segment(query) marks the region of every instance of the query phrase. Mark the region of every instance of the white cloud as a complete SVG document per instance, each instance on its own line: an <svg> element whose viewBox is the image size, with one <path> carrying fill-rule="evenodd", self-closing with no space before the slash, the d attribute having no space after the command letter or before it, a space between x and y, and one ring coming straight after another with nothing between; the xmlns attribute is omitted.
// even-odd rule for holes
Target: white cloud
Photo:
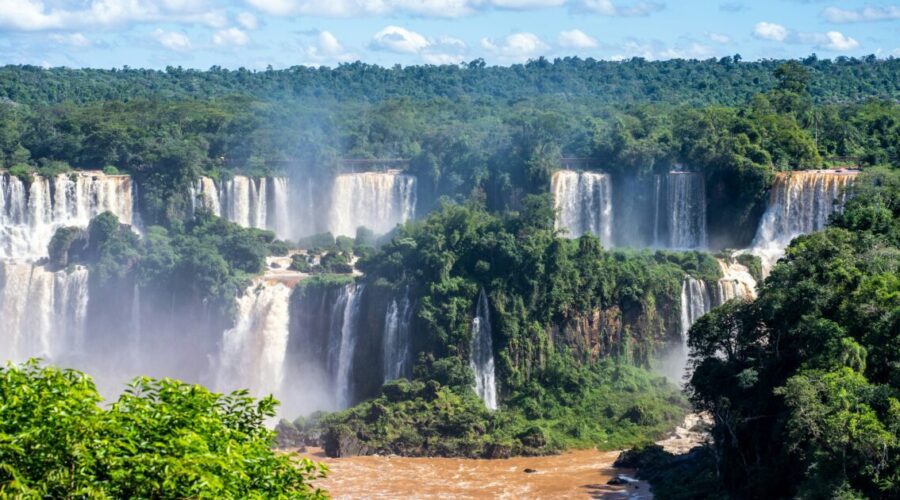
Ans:
<svg viewBox="0 0 900 500"><path fill-rule="evenodd" d="M710 46L696 42L692 42L687 47L678 47L670 48L660 51L657 56L653 57L656 59L706 59L711 57L714 55L714 51Z"/></svg>
<svg viewBox="0 0 900 500"><path fill-rule="evenodd" d="M835 7L829 7L823 10L822 15L827 21L834 23L847 23L883 21L900 19L900 6L888 6L884 7L866 7L854 10L848 10Z"/></svg>
<svg viewBox="0 0 900 500"><path fill-rule="evenodd" d="M633 39L623 44L620 52L611 57L614 60L622 60L634 57L641 57L649 60L672 59L706 59L714 56L715 52L713 48L707 45L697 42L691 42L686 45L679 45L670 47L657 40L648 41Z"/></svg>
<svg viewBox="0 0 900 500"><path fill-rule="evenodd" d="M237 28L230 28L218 31L213 36L213 43L218 46L243 46L249 43L249 37L245 32Z"/></svg>
<svg viewBox="0 0 900 500"><path fill-rule="evenodd" d="M430 43L423 35L397 26L388 26L375 34L372 41L373 48L399 53L405 53L416 54L428 47Z"/></svg>
<svg viewBox="0 0 900 500"><path fill-rule="evenodd" d="M815 38L818 40L816 46L822 49L833 51L847 51L855 49L859 46L859 42L851 37L847 36L840 32L836 31L830 31L823 35L815 35Z"/></svg>
<svg viewBox="0 0 900 500"><path fill-rule="evenodd" d="M489 3L496 7L510 9L524 9L543 8L563 6L567 0L493 0Z"/></svg>
<svg viewBox="0 0 900 500"><path fill-rule="evenodd" d="M6 28L25 31L35 31L51 29L75 29L84 27L105 26L138 22L156 22L201 23L212 26L222 26L225 21L225 13L221 10L207 8L205 1L189 0L108 0L58 1L46 3L39 0L0 0L0 28Z"/></svg>
<svg viewBox="0 0 900 500"><path fill-rule="evenodd" d="M68 45L76 47L85 47L89 46L93 43L81 33L74 33L72 34L56 34L50 35L50 39L62 45Z"/></svg>
<svg viewBox="0 0 900 500"><path fill-rule="evenodd" d="M251 13L247 12L242 12L236 15L236 19L239 24L246 29L250 30L254 30L258 28L258 21L255 15Z"/></svg>
<svg viewBox="0 0 900 500"><path fill-rule="evenodd" d="M731 42L731 38L727 35L716 33L709 33L708 35L711 40L717 43L722 44L727 44Z"/></svg>
<svg viewBox="0 0 900 500"><path fill-rule="evenodd" d="M408 14L421 16L451 18L466 16L488 9L524 10L559 7L575 0L243 0L248 4L263 12L282 16L294 14L325 17L345 17L402 14ZM625 11L645 8L649 5L660 5L640 2L633 7L625 8ZM582 0L594 2L598 0Z"/></svg>
<svg viewBox="0 0 900 500"><path fill-rule="evenodd" d="M787 39L789 32L784 26L778 24L765 22L756 23L753 33L755 37L762 39L782 42Z"/></svg>
<svg viewBox="0 0 900 500"><path fill-rule="evenodd" d="M547 51L549 47L536 35L532 33L522 32L509 35L498 42L488 38L481 38L481 46L486 50L497 55L502 59L509 61L524 61L530 58L538 56Z"/></svg>
<svg viewBox="0 0 900 500"><path fill-rule="evenodd" d="M641 16L646 16L664 9L664 4L650 1L639 1L627 4L617 3L610 0L583 0L583 8L590 11L606 16L620 16L624 17Z"/></svg>
<svg viewBox="0 0 900 500"><path fill-rule="evenodd" d="M465 56L458 54L434 53L426 53L422 54L422 58L426 63L436 65L453 65L461 63L465 60Z"/></svg>
<svg viewBox="0 0 900 500"><path fill-rule="evenodd" d="M180 52L190 50L191 44L189 37L184 34L176 32L170 32L159 29L156 29L153 34L154 38L164 47L171 50Z"/></svg>
<svg viewBox="0 0 900 500"><path fill-rule="evenodd" d="M356 57L344 48L337 38L330 31L320 31L317 37L315 45L306 48L306 54L309 59L316 63L346 62L352 60Z"/></svg>
<svg viewBox="0 0 900 500"><path fill-rule="evenodd" d="M557 38L557 45L564 48L578 48L582 49L599 47L599 45L596 39L577 29L565 31L560 32Z"/></svg>
<svg viewBox="0 0 900 500"><path fill-rule="evenodd" d="M274 15L285 15L289 14L297 8L297 4L291 0L245 0L248 4L266 13Z"/></svg>

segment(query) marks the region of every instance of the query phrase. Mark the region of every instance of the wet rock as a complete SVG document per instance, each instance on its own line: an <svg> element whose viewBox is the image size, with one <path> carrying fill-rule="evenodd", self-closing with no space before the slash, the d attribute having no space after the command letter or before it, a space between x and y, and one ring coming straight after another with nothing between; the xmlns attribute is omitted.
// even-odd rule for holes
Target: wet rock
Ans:
<svg viewBox="0 0 900 500"><path fill-rule="evenodd" d="M324 437L324 451L328 457L335 458L349 457L370 454L370 450L366 444L362 442L350 428L342 425L329 428Z"/></svg>
<svg viewBox="0 0 900 500"><path fill-rule="evenodd" d="M483 454L483 458L491 459L510 458L512 455L512 450L510 446L505 445L498 443L491 443L486 446Z"/></svg>
<svg viewBox="0 0 900 500"><path fill-rule="evenodd" d="M638 483L638 480L635 479L623 474L620 474L615 477L611 479L606 483L609 485L630 485Z"/></svg>
<svg viewBox="0 0 900 500"><path fill-rule="evenodd" d="M302 434L292 423L286 420L280 420L275 429L276 435L276 447L280 449L295 449L299 451L305 451L306 449L304 436Z"/></svg>
<svg viewBox="0 0 900 500"><path fill-rule="evenodd" d="M537 470L530 468L526 468L525 467L524 472L529 474L538 472L537 471Z"/></svg>

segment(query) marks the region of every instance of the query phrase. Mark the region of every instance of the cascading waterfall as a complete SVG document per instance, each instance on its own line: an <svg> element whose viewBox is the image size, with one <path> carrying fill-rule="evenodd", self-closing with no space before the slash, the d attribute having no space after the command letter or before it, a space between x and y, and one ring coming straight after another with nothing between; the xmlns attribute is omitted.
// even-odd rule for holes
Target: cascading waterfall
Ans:
<svg viewBox="0 0 900 500"><path fill-rule="evenodd" d="M354 237L358 227L362 226L371 230L376 234L385 234L397 225L412 219L414 215L416 202L416 180L414 176L402 174L398 171L370 172L338 175L334 180L332 189L328 228L333 234Z"/></svg>
<svg viewBox="0 0 900 500"><path fill-rule="evenodd" d="M191 188L192 207L195 212L201 205L214 214L245 227L273 230L281 238L291 238L288 180L282 177L254 178L238 175L224 182L218 182L208 177L200 177Z"/></svg>
<svg viewBox="0 0 900 500"><path fill-rule="evenodd" d="M0 172L0 259L37 260L47 255L47 246L58 228L66 226L86 227L92 217L106 211L114 213L123 224L133 224L133 183L127 175L106 175L100 172L79 171L50 177L33 176L29 184L16 177Z"/></svg>
<svg viewBox="0 0 900 500"><path fill-rule="evenodd" d="M409 367L411 359L411 350L409 330L412 310L407 289L402 296L399 303L395 297L391 302L385 314L383 341L383 357L384 363L383 372L385 381L396 379L409 374Z"/></svg>
<svg viewBox="0 0 900 500"><path fill-rule="evenodd" d="M479 295L476 314L472 321L472 337L470 345L470 367L475 375L475 389L478 396L482 399L489 410L496 410L498 406L497 401L497 391L495 373L495 365L493 353L493 346L489 306L487 296L483 288Z"/></svg>
<svg viewBox="0 0 900 500"><path fill-rule="evenodd" d="M26 262L0 261L0 316L4 333L0 338L0 357L4 360L22 361L31 357L42 357L55 360L83 352L88 296L88 270L79 266L70 271L51 271L42 266Z"/></svg>
<svg viewBox="0 0 900 500"><path fill-rule="evenodd" d="M752 246L751 252L762 259L763 274L767 275L776 262L784 255L784 250L793 238L799 235L814 232L824 228L831 214L842 210L849 190L859 171L843 170L814 170L777 173L771 190L767 210L763 216Z"/></svg>
<svg viewBox="0 0 900 500"><path fill-rule="evenodd" d="M697 319L708 312L712 306L711 298L706 284L703 280L699 280L689 276L685 276L682 284L681 301L681 334L683 342L686 344L688 336L688 331Z"/></svg>
<svg viewBox="0 0 900 500"><path fill-rule="evenodd" d="M352 366L357 341L358 327L358 319L361 300L364 290L364 284L351 284L346 286L341 298L337 304L342 305L339 343L339 347L336 353L337 357L335 382L337 390L337 400L340 408L347 408L351 402L351 395L350 386Z"/></svg>
<svg viewBox="0 0 900 500"><path fill-rule="evenodd" d="M236 300L237 309L235 326L224 333L218 362L217 387L224 392L240 388L248 388L255 397L279 393L282 387L289 333L289 306L291 289L282 283L261 278L254 281L241 297Z"/></svg>
<svg viewBox="0 0 900 500"><path fill-rule="evenodd" d="M668 174L666 180L666 195L668 218L668 247L675 249L690 249L705 248L707 244L705 183L701 173L674 171ZM658 227L654 234L659 235ZM655 211L659 212L658 205ZM657 223L662 219L657 218Z"/></svg>
<svg viewBox="0 0 900 500"><path fill-rule="evenodd" d="M720 305L732 299L753 300L756 298L756 281L745 266L733 261L727 261L723 259L717 259L718 264L723 275L717 282L716 297L716 305Z"/></svg>
<svg viewBox="0 0 900 500"><path fill-rule="evenodd" d="M560 170L555 172L551 180L551 186L556 214L555 228L567 230L566 237L577 238L587 233L595 234L604 246L612 246L612 205L611 180L607 174L592 172L577 172L569 170Z"/></svg>

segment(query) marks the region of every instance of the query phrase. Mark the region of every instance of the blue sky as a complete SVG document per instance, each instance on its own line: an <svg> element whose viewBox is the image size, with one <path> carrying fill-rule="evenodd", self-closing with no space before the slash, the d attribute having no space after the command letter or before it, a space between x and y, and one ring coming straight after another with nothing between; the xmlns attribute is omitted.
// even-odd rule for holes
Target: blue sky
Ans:
<svg viewBox="0 0 900 500"><path fill-rule="evenodd" d="M637 56L654 59L719 57L739 53L746 60L802 57L814 52L821 57L873 55L900 57L900 3L896 1L738 0L707 1L687 0L227 0L0 0L0 64L111 68L120 66L163 68L168 65L206 69L213 65L258 69L299 65L330 66L356 60L384 65L456 63L482 57L490 64L508 65L541 56L554 57L573 55L603 59L619 59Z"/></svg>

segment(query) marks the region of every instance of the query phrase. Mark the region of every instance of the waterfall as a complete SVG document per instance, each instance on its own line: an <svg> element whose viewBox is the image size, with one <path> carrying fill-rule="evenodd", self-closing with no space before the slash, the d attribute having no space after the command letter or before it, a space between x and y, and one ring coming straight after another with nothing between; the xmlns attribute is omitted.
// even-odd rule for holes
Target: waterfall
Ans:
<svg viewBox="0 0 900 500"><path fill-rule="evenodd" d="M413 218L416 204L416 180L414 176L402 174L397 171L339 174L335 179L332 187L328 229L336 236L340 235L354 237L358 227L362 226L371 230L376 234L385 234L396 226Z"/></svg>
<svg viewBox="0 0 900 500"><path fill-rule="evenodd" d="M734 261L727 261L723 259L717 259L718 264L723 275L717 282L716 305L720 305L732 299L753 300L756 298L756 282L746 267Z"/></svg>
<svg viewBox="0 0 900 500"><path fill-rule="evenodd" d="M666 198L668 214L668 220L669 248L678 249L685 249L706 248L707 242L705 182L701 173L678 171L668 173L666 180ZM659 232L658 227L654 232L658 236ZM659 205L655 211L659 212Z"/></svg>
<svg viewBox="0 0 900 500"><path fill-rule="evenodd" d="M763 275L768 275L771 268L784 254L784 250L793 238L799 235L814 232L824 228L831 214L841 210L846 199L848 191L859 171L839 170L813 170L809 171L779 172L776 176L771 190L767 209L761 220L751 251L763 260Z"/></svg>
<svg viewBox="0 0 900 500"><path fill-rule="evenodd" d="M383 366L384 382L408 375L411 362L411 350L409 330L412 310L407 289L398 304L396 297L392 300L386 312L383 337Z"/></svg>
<svg viewBox="0 0 900 500"><path fill-rule="evenodd" d="M688 332L690 328L698 318L708 312L712 307L710 295L705 282L694 278L690 276L685 276L682 284L681 301L681 333L683 342L686 344L688 336Z"/></svg>
<svg viewBox="0 0 900 500"><path fill-rule="evenodd" d="M289 333L289 306L291 289L280 282L267 280L263 278L254 281L241 297L236 300L237 308L235 326L224 332L218 364L217 384L218 390L227 391L247 387L254 396L261 396L279 393L282 386Z"/></svg>
<svg viewBox="0 0 900 500"><path fill-rule="evenodd" d="M569 170L558 170L552 177L551 186L556 214L555 228L567 230L567 237L577 238L587 233L592 233L598 237L604 246L612 246L612 207L611 180L607 174L592 172L577 172Z"/></svg>
<svg viewBox="0 0 900 500"><path fill-rule="evenodd" d="M489 410L494 410L498 409L494 358L489 306L487 296L483 288L479 295L476 314L472 321L472 337L470 345L470 367L475 375L475 389L478 396L482 399Z"/></svg>
<svg viewBox="0 0 900 500"><path fill-rule="evenodd" d="M52 360L82 352L84 345L85 324L88 300L88 270L79 266L70 271L49 271L45 267L27 262L0 261L0 317L3 321L0 339L0 359L22 361L31 357L43 357Z"/></svg>
<svg viewBox="0 0 900 500"><path fill-rule="evenodd" d="M191 188L192 209L196 211L201 205L214 214L245 227L273 230L279 238L288 238L292 237L289 205L290 201L290 193L287 179L283 177L253 178L241 175L237 175L226 181L218 182L208 177L200 177Z"/></svg>
<svg viewBox="0 0 900 500"><path fill-rule="evenodd" d="M351 284L346 286L336 306L336 311L340 309L340 329L339 344L336 354L337 359L335 380L337 392L337 400L340 408L350 407L351 399L350 386L353 360L357 341L358 327L358 319L361 299L364 289L364 285Z"/></svg>
<svg viewBox="0 0 900 500"><path fill-rule="evenodd" d="M106 175L100 172L77 171L51 177L33 176L29 184L16 177L0 172L0 259L13 259L36 260L47 256L47 246L58 228L66 226L86 227L92 217L109 210L119 217L120 222L131 225L133 221L133 183L127 175Z"/></svg>

